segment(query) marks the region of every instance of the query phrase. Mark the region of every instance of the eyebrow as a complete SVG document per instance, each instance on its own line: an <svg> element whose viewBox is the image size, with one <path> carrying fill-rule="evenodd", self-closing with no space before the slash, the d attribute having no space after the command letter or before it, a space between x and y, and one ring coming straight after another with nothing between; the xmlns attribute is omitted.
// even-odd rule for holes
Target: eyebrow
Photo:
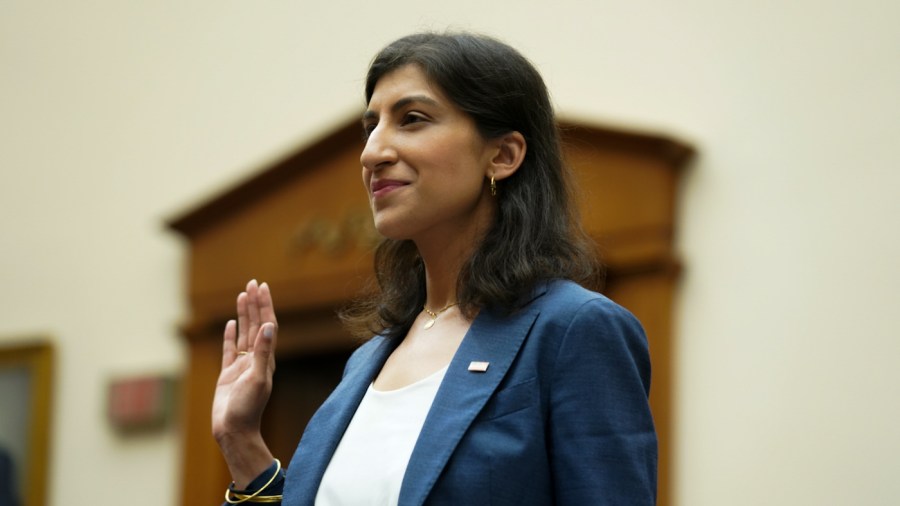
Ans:
<svg viewBox="0 0 900 506"><path fill-rule="evenodd" d="M439 106L439 103L430 97L425 95L414 95L406 97L400 99L391 106L390 110L394 113L403 108L411 104L418 103L423 103L432 106ZM377 113L371 110L367 110L363 115L362 120L364 121L377 118Z"/></svg>

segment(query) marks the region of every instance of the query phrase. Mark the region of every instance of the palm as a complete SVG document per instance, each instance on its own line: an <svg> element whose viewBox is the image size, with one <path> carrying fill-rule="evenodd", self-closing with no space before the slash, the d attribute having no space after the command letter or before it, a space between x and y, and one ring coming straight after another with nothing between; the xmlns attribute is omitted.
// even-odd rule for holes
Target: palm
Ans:
<svg viewBox="0 0 900 506"><path fill-rule="evenodd" d="M271 390L271 382L259 382L253 376L260 376L259 372L253 370L253 359L248 356L239 356L233 363L222 370L217 383L213 405L213 433L242 432L253 430L259 428L259 421Z"/></svg>
<svg viewBox="0 0 900 506"><path fill-rule="evenodd" d="M216 386L212 412L212 429L217 441L228 435L241 434L258 434L263 411L270 395L275 364L273 351L277 324L270 293L266 284L258 287L252 281L237 300L238 322L230 321L226 326L224 337L222 367Z"/></svg>

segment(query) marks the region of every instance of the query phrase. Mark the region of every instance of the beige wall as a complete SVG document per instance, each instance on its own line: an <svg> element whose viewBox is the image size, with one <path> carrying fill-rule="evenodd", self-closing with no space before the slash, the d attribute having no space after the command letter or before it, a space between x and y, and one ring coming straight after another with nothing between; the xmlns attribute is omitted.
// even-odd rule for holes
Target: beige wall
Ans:
<svg viewBox="0 0 900 506"><path fill-rule="evenodd" d="M900 496L897 477L900 406L893 391L900 380L900 314L896 289L900 281L900 222L899 30L900 4L886 0L754 2L671 1L460 1L431 7L429 2L315 2L169 2L59 2L12 0L0 3L0 249L0 341L43 332L54 336L58 352L50 478L51 504L154 505L175 502L179 468L177 430L132 439L115 436L103 417L104 388L110 376L141 371L179 372L186 358L176 327L184 313L183 246L161 223L360 110L362 72L375 50L393 37L422 28L458 27L493 33L521 48L543 70L561 112L570 117L673 134L696 144L702 157L687 173L682 195L680 247L686 263L677 318L678 505L887 505Z"/></svg>

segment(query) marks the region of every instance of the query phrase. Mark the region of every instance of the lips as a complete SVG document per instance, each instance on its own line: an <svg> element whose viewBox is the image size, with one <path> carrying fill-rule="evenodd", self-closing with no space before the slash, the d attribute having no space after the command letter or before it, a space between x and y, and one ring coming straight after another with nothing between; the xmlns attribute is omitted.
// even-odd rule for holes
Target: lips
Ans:
<svg viewBox="0 0 900 506"><path fill-rule="evenodd" d="M385 195L398 188L408 185L408 183L402 181L385 179L381 180L372 181L371 186L371 190L373 197L379 197Z"/></svg>

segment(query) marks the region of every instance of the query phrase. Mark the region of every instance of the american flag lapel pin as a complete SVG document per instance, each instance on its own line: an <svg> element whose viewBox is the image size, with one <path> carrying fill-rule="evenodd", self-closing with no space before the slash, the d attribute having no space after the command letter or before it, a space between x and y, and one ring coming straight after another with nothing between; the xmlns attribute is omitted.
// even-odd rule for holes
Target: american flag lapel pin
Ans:
<svg viewBox="0 0 900 506"><path fill-rule="evenodd" d="M489 366L489 362L483 361L471 361L468 367L468 371L473 372L486 372Z"/></svg>

